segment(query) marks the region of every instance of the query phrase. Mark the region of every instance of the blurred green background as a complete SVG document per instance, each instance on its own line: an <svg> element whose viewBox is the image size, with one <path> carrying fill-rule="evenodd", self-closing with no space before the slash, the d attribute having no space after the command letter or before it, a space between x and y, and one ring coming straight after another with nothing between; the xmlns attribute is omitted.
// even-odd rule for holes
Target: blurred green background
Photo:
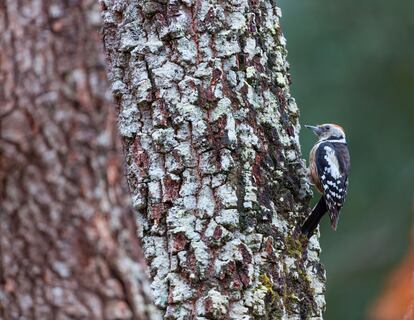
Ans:
<svg viewBox="0 0 414 320"><path fill-rule="evenodd" d="M356 0L341 1L323 0L279 0L278 5L283 9L282 28L287 40L293 82L292 93L301 108L301 124L338 123L346 129L352 160L349 195L336 232L330 229L328 219L324 219L321 230L322 260L327 270L328 283L327 292L327 310L325 316L327 320L352 320L365 319L368 308L381 291L385 279L406 253L410 240L410 230L412 225L414 185L414 1ZM301 130L302 151L306 157L316 138L305 129Z"/></svg>

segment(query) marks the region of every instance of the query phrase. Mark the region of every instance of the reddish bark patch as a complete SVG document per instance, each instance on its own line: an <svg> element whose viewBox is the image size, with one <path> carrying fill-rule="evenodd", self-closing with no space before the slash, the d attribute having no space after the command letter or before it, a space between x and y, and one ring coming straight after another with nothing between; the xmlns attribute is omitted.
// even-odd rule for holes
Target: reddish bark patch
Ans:
<svg viewBox="0 0 414 320"><path fill-rule="evenodd" d="M197 260L193 251L192 250L188 250L187 253L188 253L187 258L187 270L186 270L190 275L190 273L197 274Z"/></svg>
<svg viewBox="0 0 414 320"><path fill-rule="evenodd" d="M244 263L247 264L251 264L252 262L252 256L250 252L248 250L245 244L240 244L239 247L239 249L242 255Z"/></svg>
<svg viewBox="0 0 414 320"><path fill-rule="evenodd" d="M214 86L215 86L219 79L221 78L222 72L220 69L216 68L215 68L212 73L211 85Z"/></svg>
<svg viewBox="0 0 414 320"><path fill-rule="evenodd" d="M210 297L206 298L204 303L205 311L207 316L212 316L214 312L213 303L212 299L213 298Z"/></svg>
<svg viewBox="0 0 414 320"><path fill-rule="evenodd" d="M179 181L175 180L172 179L170 175L166 175L163 179L162 183L163 187L163 202L171 202L179 196L180 185Z"/></svg>
<svg viewBox="0 0 414 320"><path fill-rule="evenodd" d="M202 107L205 107L207 103L207 91L205 87L201 86L199 86L198 89L198 105Z"/></svg>
<svg viewBox="0 0 414 320"><path fill-rule="evenodd" d="M244 287L246 287L250 285L251 281L250 277L248 276L248 272L246 268L242 268L244 269L242 271L238 273L241 281Z"/></svg>
<svg viewBox="0 0 414 320"><path fill-rule="evenodd" d="M285 94L282 88L278 87L272 87L272 91L277 97L282 110L284 110L286 107L286 99Z"/></svg>
<svg viewBox="0 0 414 320"><path fill-rule="evenodd" d="M239 280L241 279L236 278L231 282L230 287L231 289L236 290L241 290L243 287L243 283Z"/></svg>
<svg viewBox="0 0 414 320"><path fill-rule="evenodd" d="M148 168L149 164L148 157L141 145L140 137L137 136L134 141L132 147L134 157L134 161L137 166L141 168Z"/></svg>
<svg viewBox="0 0 414 320"><path fill-rule="evenodd" d="M235 274L236 269L237 269L235 260L234 262L233 260L229 261L228 262L228 263L222 266L222 271L220 274L219 278L222 280L228 275L232 277L233 278Z"/></svg>
<svg viewBox="0 0 414 320"><path fill-rule="evenodd" d="M155 108L158 108L160 115L161 113L161 118L157 120L157 125L160 126L166 127L168 124L168 112L166 111L166 107L165 103L163 99L160 99L155 102Z"/></svg>
<svg viewBox="0 0 414 320"><path fill-rule="evenodd" d="M213 70L210 85L207 90L207 97L206 97L208 101L213 101L215 100L214 91L217 83L220 79L222 74L222 71L219 69L217 68Z"/></svg>
<svg viewBox="0 0 414 320"><path fill-rule="evenodd" d="M293 137L294 135L294 128L291 126L287 126L286 130L289 136Z"/></svg>
<svg viewBox="0 0 414 320"><path fill-rule="evenodd" d="M184 233L181 232L179 233L174 234L174 236L172 240L173 241L172 248L172 253L176 253L180 251L183 251L188 243L188 240Z"/></svg>
<svg viewBox="0 0 414 320"><path fill-rule="evenodd" d="M241 87L240 91L243 95L247 95L248 91L248 85L246 84L244 84L242 88Z"/></svg>
<svg viewBox="0 0 414 320"><path fill-rule="evenodd" d="M223 233L222 228L221 226L217 226L214 231L213 236L214 239L216 240L220 240Z"/></svg>
<svg viewBox="0 0 414 320"><path fill-rule="evenodd" d="M154 222L154 224L158 225L161 221L162 219L165 215L165 208L164 204L160 203L156 204L154 204L150 206L150 209L149 216Z"/></svg>
<svg viewBox="0 0 414 320"><path fill-rule="evenodd" d="M207 90L207 92L206 97L207 101L211 102L215 100L214 95L214 86L209 86Z"/></svg>
<svg viewBox="0 0 414 320"><path fill-rule="evenodd" d="M252 167L252 173L254 177L257 184L258 185L262 185L262 172L261 174L262 168L261 170L262 164L262 159L261 155L257 154L255 158L255 161Z"/></svg>
<svg viewBox="0 0 414 320"><path fill-rule="evenodd" d="M264 68L262 64L261 65L260 57L256 55L252 60L254 66L258 72L264 72Z"/></svg>
<svg viewBox="0 0 414 320"><path fill-rule="evenodd" d="M211 145L215 146L216 150L220 149L226 145L225 140L225 129L227 121L227 117L223 115L216 122L210 126L211 131L212 135L209 135Z"/></svg>
<svg viewBox="0 0 414 320"><path fill-rule="evenodd" d="M267 254L268 261L269 260L275 262L276 262L277 258L274 250L273 239L272 237L269 237L265 240L264 245L264 250Z"/></svg>

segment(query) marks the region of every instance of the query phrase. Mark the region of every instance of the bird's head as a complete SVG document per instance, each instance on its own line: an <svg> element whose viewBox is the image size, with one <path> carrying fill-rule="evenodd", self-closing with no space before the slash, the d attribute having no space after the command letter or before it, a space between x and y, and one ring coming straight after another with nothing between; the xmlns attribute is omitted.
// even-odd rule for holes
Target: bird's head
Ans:
<svg viewBox="0 0 414 320"><path fill-rule="evenodd" d="M305 125L305 127L311 130L317 135L319 140L326 140L330 139L337 140L345 140L345 134L344 129L340 126L336 124L323 124L315 126Z"/></svg>

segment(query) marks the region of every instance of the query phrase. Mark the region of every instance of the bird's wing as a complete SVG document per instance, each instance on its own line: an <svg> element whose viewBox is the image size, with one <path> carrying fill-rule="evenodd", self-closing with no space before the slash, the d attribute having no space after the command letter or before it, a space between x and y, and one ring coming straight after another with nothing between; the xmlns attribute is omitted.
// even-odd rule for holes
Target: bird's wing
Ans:
<svg viewBox="0 0 414 320"><path fill-rule="evenodd" d="M344 151L341 146L332 144L331 142L327 142L320 145L317 151L317 159L316 160L318 173L327 205L330 217L332 227L336 230L340 210L345 200L347 192L349 166L343 156L350 156L345 145L346 154L342 154Z"/></svg>

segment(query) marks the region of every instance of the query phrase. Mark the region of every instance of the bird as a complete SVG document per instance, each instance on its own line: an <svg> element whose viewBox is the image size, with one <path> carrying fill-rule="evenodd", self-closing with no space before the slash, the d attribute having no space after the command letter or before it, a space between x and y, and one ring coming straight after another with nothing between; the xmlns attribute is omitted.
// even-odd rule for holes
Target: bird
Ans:
<svg viewBox="0 0 414 320"><path fill-rule="evenodd" d="M320 199L313 209L311 213L306 219L301 228L301 232L310 240L323 215L328 211L332 228L336 230L338 225L339 215L347 195L348 183L348 178L351 166L350 161L350 156L346 140L345 132L343 128L336 124L324 124L316 126L306 125L304 126L312 131L317 135L318 140L311 150L309 160L309 180L322 195Z"/></svg>

